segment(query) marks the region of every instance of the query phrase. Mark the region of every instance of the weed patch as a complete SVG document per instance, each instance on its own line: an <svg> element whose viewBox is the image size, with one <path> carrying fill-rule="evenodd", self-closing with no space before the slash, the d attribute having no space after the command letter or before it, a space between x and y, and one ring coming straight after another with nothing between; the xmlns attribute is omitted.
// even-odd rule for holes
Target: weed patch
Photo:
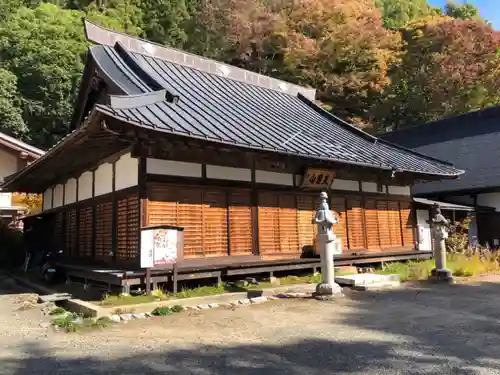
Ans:
<svg viewBox="0 0 500 375"><path fill-rule="evenodd" d="M165 316L170 315L174 313L178 313L182 311L183 311L183 307L179 305L176 305L171 307L165 306L157 307L152 311L152 315L157 316Z"/></svg>

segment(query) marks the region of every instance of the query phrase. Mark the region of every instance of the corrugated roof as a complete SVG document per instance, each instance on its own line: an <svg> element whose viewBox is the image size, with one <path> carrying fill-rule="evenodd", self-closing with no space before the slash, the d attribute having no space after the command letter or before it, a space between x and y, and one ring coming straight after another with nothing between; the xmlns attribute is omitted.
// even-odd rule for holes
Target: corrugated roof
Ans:
<svg viewBox="0 0 500 375"><path fill-rule="evenodd" d="M103 73L128 95L147 94L164 89L167 97L163 100L132 100L129 105L101 105L96 108L109 116L164 132L204 139L211 141L245 147L383 169L441 176L456 176L463 173L448 163L424 156L412 151L378 139L331 115L300 94L294 95L228 78L221 74L212 73L144 54L127 51L122 45L113 46L95 46L91 48L91 55Z"/></svg>

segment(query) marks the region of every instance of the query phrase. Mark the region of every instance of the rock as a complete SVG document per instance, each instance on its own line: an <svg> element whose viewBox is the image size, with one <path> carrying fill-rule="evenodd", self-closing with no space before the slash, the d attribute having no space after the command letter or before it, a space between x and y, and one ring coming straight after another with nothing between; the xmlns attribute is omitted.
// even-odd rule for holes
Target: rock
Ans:
<svg viewBox="0 0 500 375"><path fill-rule="evenodd" d="M73 324L82 325L84 323L84 319L82 317L78 317L73 320L72 321Z"/></svg>
<svg viewBox="0 0 500 375"><path fill-rule="evenodd" d="M255 304L262 303L267 301L267 297L265 296L262 296L258 297L250 298L250 302L253 304Z"/></svg>
<svg viewBox="0 0 500 375"><path fill-rule="evenodd" d="M246 281L250 284L258 285L260 283L254 278L250 277L246 277L245 280Z"/></svg>
<svg viewBox="0 0 500 375"><path fill-rule="evenodd" d="M118 323L122 320L121 319L119 315L114 315L116 314L112 315L109 317L112 322Z"/></svg>
<svg viewBox="0 0 500 375"><path fill-rule="evenodd" d="M148 312L147 312L145 313L144 313L147 318L153 317L152 316L152 314Z"/></svg>
<svg viewBox="0 0 500 375"><path fill-rule="evenodd" d="M250 300L251 299L241 299L243 300L239 300L238 303L241 305L249 305L251 303Z"/></svg>
<svg viewBox="0 0 500 375"><path fill-rule="evenodd" d="M197 305L198 309L203 310L208 309L210 308L209 304L199 304L201 305Z"/></svg>
<svg viewBox="0 0 500 375"><path fill-rule="evenodd" d="M239 302L237 301L233 301L235 302L230 302L230 306L233 307L237 307L239 304Z"/></svg>
<svg viewBox="0 0 500 375"><path fill-rule="evenodd" d="M269 278L269 283L272 285L276 286L281 284L280 279L273 276Z"/></svg>
<svg viewBox="0 0 500 375"><path fill-rule="evenodd" d="M121 314L120 316L121 320L126 321L132 320L133 318L132 314Z"/></svg>
<svg viewBox="0 0 500 375"><path fill-rule="evenodd" d="M133 318L136 319L146 319L146 315L143 313L135 313L137 314L133 314Z"/></svg>
<svg viewBox="0 0 500 375"><path fill-rule="evenodd" d="M275 297L279 299L285 299L290 297L286 294L280 293L282 294L277 294Z"/></svg>
<svg viewBox="0 0 500 375"><path fill-rule="evenodd" d="M47 322L42 322L44 323L40 323L39 326L39 327L44 328L48 328L52 325L51 324Z"/></svg>
<svg viewBox="0 0 500 375"><path fill-rule="evenodd" d="M239 280L235 282L235 285L238 287L247 287L249 285L248 281L244 280Z"/></svg>
<svg viewBox="0 0 500 375"><path fill-rule="evenodd" d="M208 305L210 306L208 307L213 308L218 308L219 306L219 304L215 303L213 303Z"/></svg>
<svg viewBox="0 0 500 375"><path fill-rule="evenodd" d="M276 300L280 298L276 296L275 296L267 296L267 299L270 300Z"/></svg>
<svg viewBox="0 0 500 375"><path fill-rule="evenodd" d="M68 293L56 293L56 294L40 296L38 298L38 302L40 303L53 302L67 300L72 298L72 296Z"/></svg>
<svg viewBox="0 0 500 375"><path fill-rule="evenodd" d="M187 306L186 309L189 310L199 310L198 306Z"/></svg>
<svg viewBox="0 0 500 375"><path fill-rule="evenodd" d="M37 307L37 305L28 301L23 301L20 306L19 306L17 310L21 310L20 311L32 309Z"/></svg>

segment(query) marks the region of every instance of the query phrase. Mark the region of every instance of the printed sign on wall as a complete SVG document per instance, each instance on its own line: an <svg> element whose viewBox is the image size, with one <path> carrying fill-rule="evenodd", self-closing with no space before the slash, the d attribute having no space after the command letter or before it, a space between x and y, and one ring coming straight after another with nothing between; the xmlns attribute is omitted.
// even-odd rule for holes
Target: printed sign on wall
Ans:
<svg viewBox="0 0 500 375"><path fill-rule="evenodd" d="M150 268L175 263L177 259L178 230L172 229L153 228L151 229L144 229L141 234L141 268Z"/></svg>
<svg viewBox="0 0 500 375"><path fill-rule="evenodd" d="M302 182L301 187L306 188L325 189L329 188L333 181L335 177L335 172L328 170L324 170L318 169L308 168L305 173Z"/></svg>

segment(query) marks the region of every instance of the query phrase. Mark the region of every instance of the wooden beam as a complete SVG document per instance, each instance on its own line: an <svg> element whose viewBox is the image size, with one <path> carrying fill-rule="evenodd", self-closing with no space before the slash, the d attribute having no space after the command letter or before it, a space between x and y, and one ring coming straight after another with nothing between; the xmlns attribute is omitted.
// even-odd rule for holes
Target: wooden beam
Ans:
<svg viewBox="0 0 500 375"><path fill-rule="evenodd" d="M92 170L92 199L91 203L92 211L92 219L91 244L92 248L91 250L92 256L91 254L92 259L95 259L96 233L96 204L94 200L95 194L95 170Z"/></svg>
<svg viewBox="0 0 500 375"><path fill-rule="evenodd" d="M260 255L259 242L259 233L258 210L258 192L256 188L256 184L255 159L252 159L253 164L251 172L251 204L252 232L252 254L256 255Z"/></svg>

